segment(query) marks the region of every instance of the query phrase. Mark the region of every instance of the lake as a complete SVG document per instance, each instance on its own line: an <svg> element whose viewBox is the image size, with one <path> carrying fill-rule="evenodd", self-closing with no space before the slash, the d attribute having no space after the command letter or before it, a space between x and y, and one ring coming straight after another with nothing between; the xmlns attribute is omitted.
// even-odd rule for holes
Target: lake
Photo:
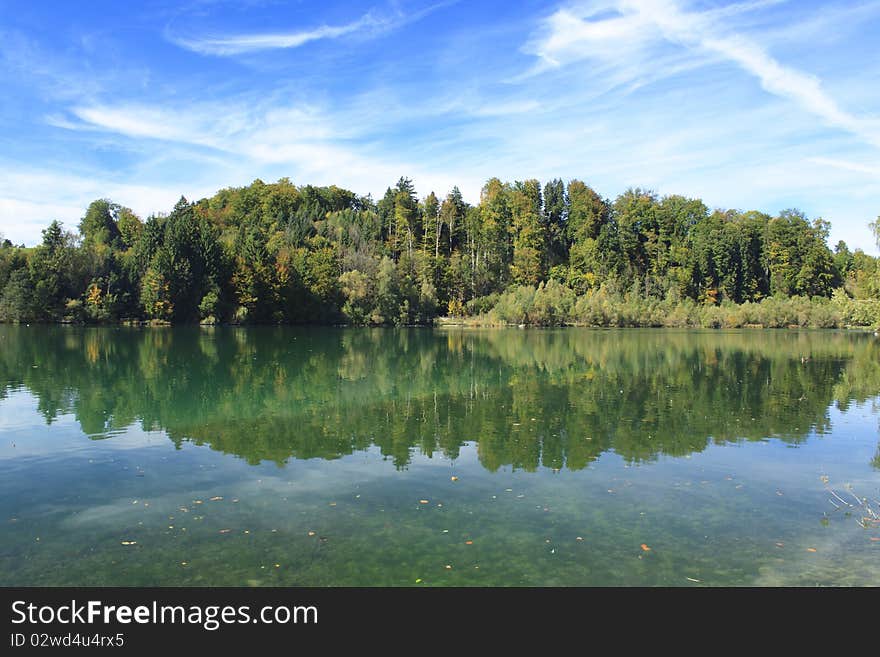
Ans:
<svg viewBox="0 0 880 657"><path fill-rule="evenodd" d="M161 586L753 586L880 585L880 447L878 443L880 341L871 334L828 331L529 330L285 328L88 328L65 326L0 326L0 586Z"/></svg>

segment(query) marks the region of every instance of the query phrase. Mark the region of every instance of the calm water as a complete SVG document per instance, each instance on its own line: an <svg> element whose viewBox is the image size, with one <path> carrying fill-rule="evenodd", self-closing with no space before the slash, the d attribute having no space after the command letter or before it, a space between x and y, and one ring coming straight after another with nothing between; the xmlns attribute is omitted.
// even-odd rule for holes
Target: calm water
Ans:
<svg viewBox="0 0 880 657"><path fill-rule="evenodd" d="M781 331L705 332L700 331L259 329L101 329L0 326L0 585L491 585L712 585L880 585L880 460L877 404L880 393L880 341L868 334Z"/></svg>

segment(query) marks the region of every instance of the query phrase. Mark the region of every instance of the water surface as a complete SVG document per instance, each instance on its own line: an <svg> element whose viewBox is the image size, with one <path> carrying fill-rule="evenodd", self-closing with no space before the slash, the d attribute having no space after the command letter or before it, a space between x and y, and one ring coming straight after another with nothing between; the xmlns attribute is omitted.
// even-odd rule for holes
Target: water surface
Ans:
<svg viewBox="0 0 880 657"><path fill-rule="evenodd" d="M533 330L228 328L155 329L0 326L0 585L531 586L880 585L880 462L877 403L880 386L880 342L870 334L821 331Z"/></svg>

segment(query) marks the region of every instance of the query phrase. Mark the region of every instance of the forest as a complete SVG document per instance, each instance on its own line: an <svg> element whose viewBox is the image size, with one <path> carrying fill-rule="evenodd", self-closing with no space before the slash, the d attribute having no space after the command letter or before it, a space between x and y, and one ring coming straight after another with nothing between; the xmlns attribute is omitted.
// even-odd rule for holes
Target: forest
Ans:
<svg viewBox="0 0 880 657"><path fill-rule="evenodd" d="M467 204L456 186L442 200L432 192L420 200L411 179L403 177L377 201L338 187L297 186L288 179L227 189L193 203L182 197L170 212L143 218L107 198L91 202L74 233L55 220L43 231L41 244L28 248L3 240L0 249L0 322L272 324L425 325L440 319L462 323L528 325L761 327L877 327L880 323L880 275L878 259L841 242L829 249L829 223L790 208L773 216L759 211L709 209L701 200L632 188L610 201L580 180L518 181L511 183L492 178L483 186L478 205ZM879 220L869 225L880 235Z"/></svg>

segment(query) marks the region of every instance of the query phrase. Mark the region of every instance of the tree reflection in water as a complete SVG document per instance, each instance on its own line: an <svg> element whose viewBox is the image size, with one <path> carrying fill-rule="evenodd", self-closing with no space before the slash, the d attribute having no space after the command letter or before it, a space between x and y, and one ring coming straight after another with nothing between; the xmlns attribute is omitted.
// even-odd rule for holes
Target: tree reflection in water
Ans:
<svg viewBox="0 0 880 657"><path fill-rule="evenodd" d="M416 451L455 458L462 445L475 441L481 463L491 471L507 465L529 471L540 467L579 470L610 449L631 463L649 461L661 455L682 456L704 450L710 443L775 438L795 444L830 428L829 408L873 399L880 391L880 342L869 334L819 331L534 330L474 330L283 328L102 328L1 326L0 331L0 398L22 385L35 395L47 423L72 412L86 435L101 440L136 423L146 430L163 430L176 445L189 441L254 462L316 458L331 459L373 446L403 469ZM872 465L880 468L880 450Z"/></svg>

